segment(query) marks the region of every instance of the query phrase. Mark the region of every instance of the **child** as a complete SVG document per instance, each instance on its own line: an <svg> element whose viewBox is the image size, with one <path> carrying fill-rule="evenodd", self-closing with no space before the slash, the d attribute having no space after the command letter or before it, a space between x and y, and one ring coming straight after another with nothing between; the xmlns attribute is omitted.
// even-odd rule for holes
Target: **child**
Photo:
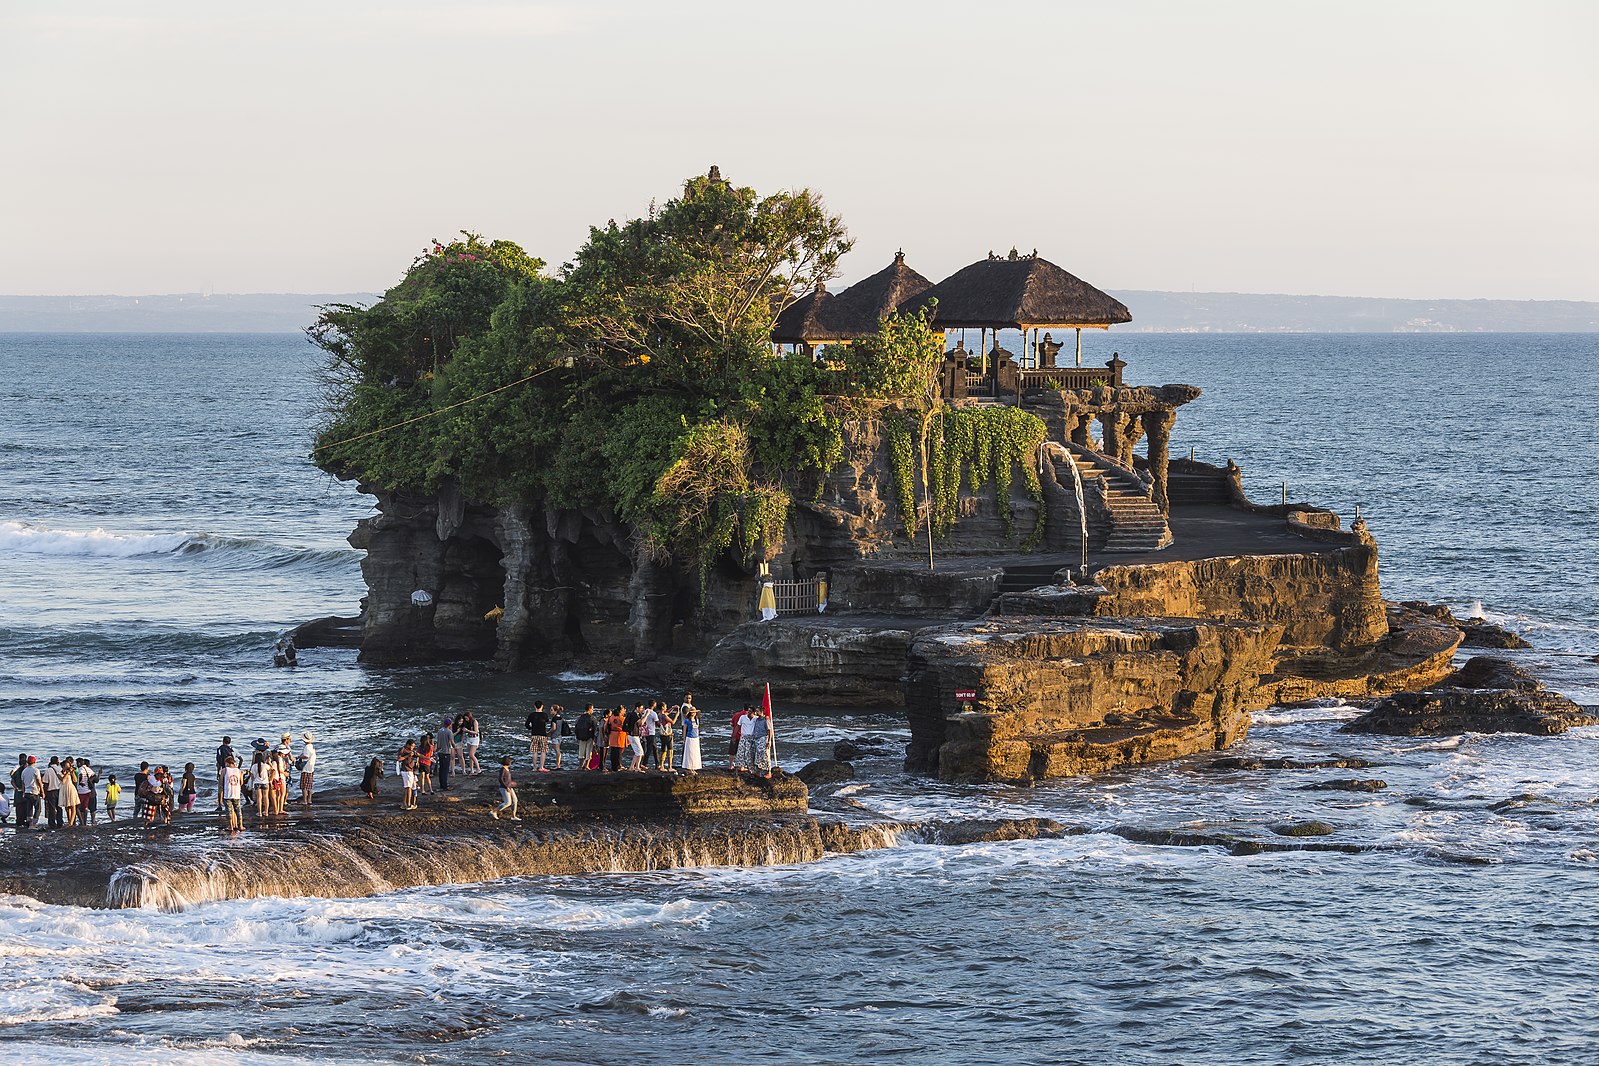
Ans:
<svg viewBox="0 0 1599 1066"><path fill-rule="evenodd" d="M115 822L117 807L120 795L120 787L114 774L109 776L106 788L106 809L109 821Z"/></svg>
<svg viewBox="0 0 1599 1066"><path fill-rule="evenodd" d="M499 782L501 805L490 813L498 821L502 812L509 810L509 820L522 821L517 815L517 800L516 787L511 771L512 757L506 754L502 759L499 774Z"/></svg>
<svg viewBox="0 0 1599 1066"><path fill-rule="evenodd" d="M362 791L371 799L375 799L378 791L378 783L385 775L382 758L374 756L369 763L365 771L361 784Z"/></svg>

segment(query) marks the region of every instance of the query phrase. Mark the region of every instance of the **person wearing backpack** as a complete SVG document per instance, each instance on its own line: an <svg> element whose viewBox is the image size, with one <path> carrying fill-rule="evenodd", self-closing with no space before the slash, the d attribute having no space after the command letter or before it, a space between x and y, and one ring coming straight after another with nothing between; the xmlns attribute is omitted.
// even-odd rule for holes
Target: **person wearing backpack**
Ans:
<svg viewBox="0 0 1599 1066"><path fill-rule="evenodd" d="M593 752L596 727L593 703L588 703L574 724L574 732L577 742L578 769L588 770Z"/></svg>

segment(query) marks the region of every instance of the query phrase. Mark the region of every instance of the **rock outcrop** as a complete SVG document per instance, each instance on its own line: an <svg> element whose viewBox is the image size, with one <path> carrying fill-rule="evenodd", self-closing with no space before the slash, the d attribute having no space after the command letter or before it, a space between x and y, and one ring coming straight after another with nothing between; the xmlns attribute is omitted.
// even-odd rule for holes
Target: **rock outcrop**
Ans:
<svg viewBox="0 0 1599 1066"><path fill-rule="evenodd" d="M1345 731L1403 736L1455 735L1469 732L1484 733L1511 732L1554 736L1575 727L1599 724L1599 714L1545 688L1543 684L1508 660L1480 655L1470 660L1441 684L1421 691L1399 692L1382 699L1374 709L1344 726Z"/></svg>
<svg viewBox="0 0 1599 1066"><path fill-rule="evenodd" d="M912 735L906 767L954 782L1025 781L1093 772L1226 747L1248 731L1248 704L1262 673L1269 671L1280 630L1246 623L1141 619L1004 619L924 630L913 640L906 690Z"/></svg>

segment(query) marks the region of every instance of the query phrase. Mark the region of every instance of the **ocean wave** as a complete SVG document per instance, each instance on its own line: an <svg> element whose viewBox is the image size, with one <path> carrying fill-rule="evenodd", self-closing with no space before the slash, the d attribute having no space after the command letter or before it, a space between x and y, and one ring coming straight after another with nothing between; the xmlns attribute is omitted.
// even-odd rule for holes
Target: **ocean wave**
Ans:
<svg viewBox="0 0 1599 1066"><path fill-rule="evenodd" d="M97 527L90 530L57 529L14 520L0 521L0 556L17 555L71 558L134 559L145 557L201 558L205 562L251 569L302 569L325 570L354 565L361 556L355 549L320 549L292 547L261 539L200 532L123 533Z"/></svg>

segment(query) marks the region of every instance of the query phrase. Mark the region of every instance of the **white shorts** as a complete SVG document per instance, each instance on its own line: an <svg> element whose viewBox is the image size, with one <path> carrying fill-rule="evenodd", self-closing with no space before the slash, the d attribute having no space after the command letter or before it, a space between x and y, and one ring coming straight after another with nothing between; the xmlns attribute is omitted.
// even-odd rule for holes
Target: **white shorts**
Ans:
<svg viewBox="0 0 1599 1066"><path fill-rule="evenodd" d="M416 788L416 774L412 771L402 771L400 776L402 788L410 790Z"/></svg>
<svg viewBox="0 0 1599 1066"><path fill-rule="evenodd" d="M473 736L469 736L465 742L465 747L468 751L479 748L480 738Z"/></svg>

